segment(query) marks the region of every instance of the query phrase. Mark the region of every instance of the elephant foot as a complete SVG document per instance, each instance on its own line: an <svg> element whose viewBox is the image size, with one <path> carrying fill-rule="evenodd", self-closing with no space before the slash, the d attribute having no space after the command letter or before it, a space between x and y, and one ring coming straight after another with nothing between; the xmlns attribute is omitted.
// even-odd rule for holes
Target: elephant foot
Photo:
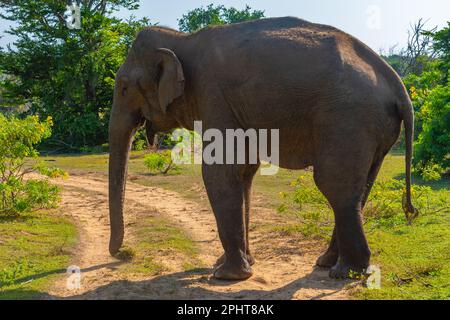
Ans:
<svg viewBox="0 0 450 320"><path fill-rule="evenodd" d="M226 259L226 257L225 253L219 258L218 258L214 265L214 267L217 267L225 263ZM247 262L252 266L254 265L256 261L252 255L251 253L247 253L246 256Z"/></svg>
<svg viewBox="0 0 450 320"><path fill-rule="evenodd" d="M336 265L338 258L338 253L336 252L331 251L327 251L319 257L316 262L316 265L320 267L328 268L332 268L335 264Z"/></svg>
<svg viewBox="0 0 450 320"><path fill-rule="evenodd" d="M253 275L252 269L250 265L246 259L242 259L242 261L238 264L225 261L225 262L216 268L213 275L216 279L225 280L245 280L249 278Z"/></svg>
<svg viewBox="0 0 450 320"><path fill-rule="evenodd" d="M339 261L330 269L329 274L330 278L339 279L354 279L364 275L365 272L368 266L363 267L359 267L351 266L347 264L340 261Z"/></svg>

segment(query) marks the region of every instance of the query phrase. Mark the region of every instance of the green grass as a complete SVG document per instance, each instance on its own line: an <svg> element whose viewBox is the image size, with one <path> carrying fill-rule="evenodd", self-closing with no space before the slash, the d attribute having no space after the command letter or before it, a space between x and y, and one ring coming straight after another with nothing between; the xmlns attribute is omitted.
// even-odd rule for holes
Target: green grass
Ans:
<svg viewBox="0 0 450 320"><path fill-rule="evenodd" d="M84 155L59 155L55 157L53 156L42 156L38 159L43 162L50 166L59 168L70 173L79 173L77 172L85 173L89 172L96 173L102 173L106 174L108 171L108 154L86 154Z"/></svg>
<svg viewBox="0 0 450 320"><path fill-rule="evenodd" d="M390 187L390 181L404 181L404 156L395 150L386 157L378 178L379 189L374 189L371 195L371 202L367 205L365 228L373 255L372 263L380 266L382 275L382 289L372 290L361 288L353 292L353 298L364 299L450 299L450 210L449 206L450 192L450 181L445 179L434 182L427 182L413 175L414 186L413 201L421 210L421 214L412 226L407 225L401 209L401 191ZM299 234L325 242L329 237L333 223L332 213L311 190L315 188L311 172L286 170L281 169L276 176L256 176L254 183L254 193L260 200L259 205L277 208L285 206L281 213L290 222L282 226L271 226L269 229L290 234ZM132 268L137 271L158 273L163 267L156 259L160 249L164 251L176 247L185 258L183 264L189 267L196 265L194 247L178 229L159 221L150 219L147 223L149 227L135 232L143 240L134 247L136 253ZM203 188L200 165L182 166L180 173L164 175L149 175L143 163L143 152L133 152L130 160L129 173L136 176L135 182L149 186L158 186L179 192L187 198L207 204L207 198L199 199L199 189ZM71 173L81 172L106 173L108 155L97 155L48 157L53 166L59 167ZM291 183L303 175L301 184L307 191L300 197L302 204L293 205L291 196L296 187Z"/></svg>
<svg viewBox="0 0 450 320"><path fill-rule="evenodd" d="M168 269L167 261L176 261L183 270L188 270L200 265L197 255L197 249L191 239L177 226L167 219L160 216L156 213L147 212L139 218L139 222L126 227L133 240L127 242L121 252L122 258L128 262L119 267L119 271L128 274L156 275ZM198 176L198 181L202 182L198 166L185 167L182 174L171 172L165 175L158 175L150 174L144 163L145 151L133 151L130 156L129 167L129 174L135 177L134 182L144 185L157 185L169 189L182 192L180 183L192 182L190 178ZM106 175L108 171L108 153L99 154L43 156L38 160L45 162L48 166L60 168L71 175L84 174L95 174Z"/></svg>
<svg viewBox="0 0 450 320"><path fill-rule="evenodd" d="M381 267L381 289L373 290L361 287L353 291L352 296L359 299L450 299L450 183L447 179L435 182L425 182L417 177L413 177L413 202L420 211L420 216L411 226L407 224L401 206L404 179L404 156L397 154L389 154L384 163L375 186L372 191L364 212L365 222L364 226L372 254L371 263ZM290 233L300 233L310 238L326 240L330 238L333 225L333 216L332 212L314 185L311 173L301 173L302 179L298 179L292 186L290 191L280 194L284 202L279 207L280 213L297 216L298 224L283 226L274 226L275 230Z"/></svg>
<svg viewBox="0 0 450 320"><path fill-rule="evenodd" d="M198 251L194 243L182 230L165 219L149 214L139 219L139 223L134 224L130 226L130 231L135 240L127 245L127 250L133 257L130 262L121 266L121 272L149 275L157 275L164 271L170 269L166 262L176 263L186 271L193 268L191 266L198 266L201 264L197 258Z"/></svg>
<svg viewBox="0 0 450 320"><path fill-rule="evenodd" d="M24 214L19 217L0 217L0 299L32 299L42 297L59 273L64 273L70 261L70 251L76 241L76 230L74 225L64 218L59 217L53 210L51 213L44 212Z"/></svg>
<svg viewBox="0 0 450 320"><path fill-rule="evenodd" d="M368 232L368 238L372 253L372 263L381 267L382 282L380 290L358 289L353 296L363 299L450 299L450 234L449 211L422 215L411 227L405 224L400 215L390 220L397 220L394 226L379 226L372 231Z"/></svg>

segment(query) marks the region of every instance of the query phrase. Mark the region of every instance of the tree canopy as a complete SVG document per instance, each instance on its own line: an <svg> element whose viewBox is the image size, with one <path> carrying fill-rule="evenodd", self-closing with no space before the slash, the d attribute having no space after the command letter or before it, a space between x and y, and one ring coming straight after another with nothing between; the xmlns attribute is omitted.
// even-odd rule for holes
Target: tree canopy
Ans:
<svg viewBox="0 0 450 320"><path fill-rule="evenodd" d="M228 8L222 5L217 5L209 4L206 8L204 7L197 8L188 12L187 14L183 15L181 19L178 20L180 31L192 33L208 26L217 25L221 25L241 22L263 18L264 16L264 11L258 10L253 10L247 5L243 10L239 10L233 7Z"/></svg>
<svg viewBox="0 0 450 320"><path fill-rule="evenodd" d="M112 13L122 8L133 10L137 8L139 1L131 0L95 1L79 1L81 13L81 29L71 29L67 27L65 14L67 2L59 0L48 1L31 0L1 1L0 8L4 10L0 17L17 23L8 32L16 37L14 47L10 46L1 52L0 71L9 76L2 79L4 103L12 105L30 104L30 113L37 114L42 118L53 116L55 126L51 142L70 149L76 149L84 146L101 144L107 141L107 131L108 115L112 101L115 73L124 59L138 29L149 24L148 19L123 21L114 17Z"/></svg>
<svg viewBox="0 0 450 320"><path fill-rule="evenodd" d="M437 179L450 173L450 81L449 77L450 69L450 22L447 27L437 31L423 31L423 33L431 38L432 46L434 50L433 58L428 60L419 71L414 72L412 71L404 77L405 84L409 90L414 106L416 114L416 129L417 133L415 147L414 165L416 170L426 179Z"/></svg>

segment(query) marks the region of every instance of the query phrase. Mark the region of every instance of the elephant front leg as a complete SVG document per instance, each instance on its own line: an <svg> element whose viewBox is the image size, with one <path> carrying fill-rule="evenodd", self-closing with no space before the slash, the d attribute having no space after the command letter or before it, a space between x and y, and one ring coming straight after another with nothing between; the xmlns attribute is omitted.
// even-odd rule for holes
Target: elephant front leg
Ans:
<svg viewBox="0 0 450 320"><path fill-rule="evenodd" d="M203 177L206 189L212 208L214 212L218 228L219 236L225 252L225 261L214 270L214 277L225 280L245 280L252 276L252 270L246 254L247 248L245 230L244 210L243 206L244 202L244 184L237 167L230 165L209 165L203 164Z"/></svg>
<svg viewBox="0 0 450 320"><path fill-rule="evenodd" d="M252 254L250 250L249 235L250 213L251 208L251 204L252 184L254 176L259 168L259 164L254 165L248 165L243 176L244 200L245 223L246 253L247 260L251 266L255 264L255 259ZM225 262L226 258L225 253L215 262L215 268L221 265Z"/></svg>

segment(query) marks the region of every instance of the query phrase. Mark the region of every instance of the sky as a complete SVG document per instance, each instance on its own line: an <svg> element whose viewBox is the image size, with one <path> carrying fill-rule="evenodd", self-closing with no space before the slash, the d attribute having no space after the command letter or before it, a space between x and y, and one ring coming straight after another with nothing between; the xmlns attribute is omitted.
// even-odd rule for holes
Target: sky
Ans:
<svg viewBox="0 0 450 320"><path fill-rule="evenodd" d="M211 3L234 7L238 9L243 9L247 3L253 9L264 10L266 17L294 16L314 22L331 25L351 34L364 42L377 51L383 50L387 51L396 44L398 48L405 47L408 36L407 32L411 24L417 22L421 17L428 21L426 26L431 28L436 26L440 28L444 27L450 19L450 0L222 0L218 1L208 0L142 0L140 9L132 12L125 10L120 11L116 15L122 18L126 18L133 14L139 18L146 16L154 23L174 28L178 27L177 19L190 10ZM0 20L0 33L3 37L0 41L0 46L3 47L14 39L3 32L9 27L10 21Z"/></svg>

